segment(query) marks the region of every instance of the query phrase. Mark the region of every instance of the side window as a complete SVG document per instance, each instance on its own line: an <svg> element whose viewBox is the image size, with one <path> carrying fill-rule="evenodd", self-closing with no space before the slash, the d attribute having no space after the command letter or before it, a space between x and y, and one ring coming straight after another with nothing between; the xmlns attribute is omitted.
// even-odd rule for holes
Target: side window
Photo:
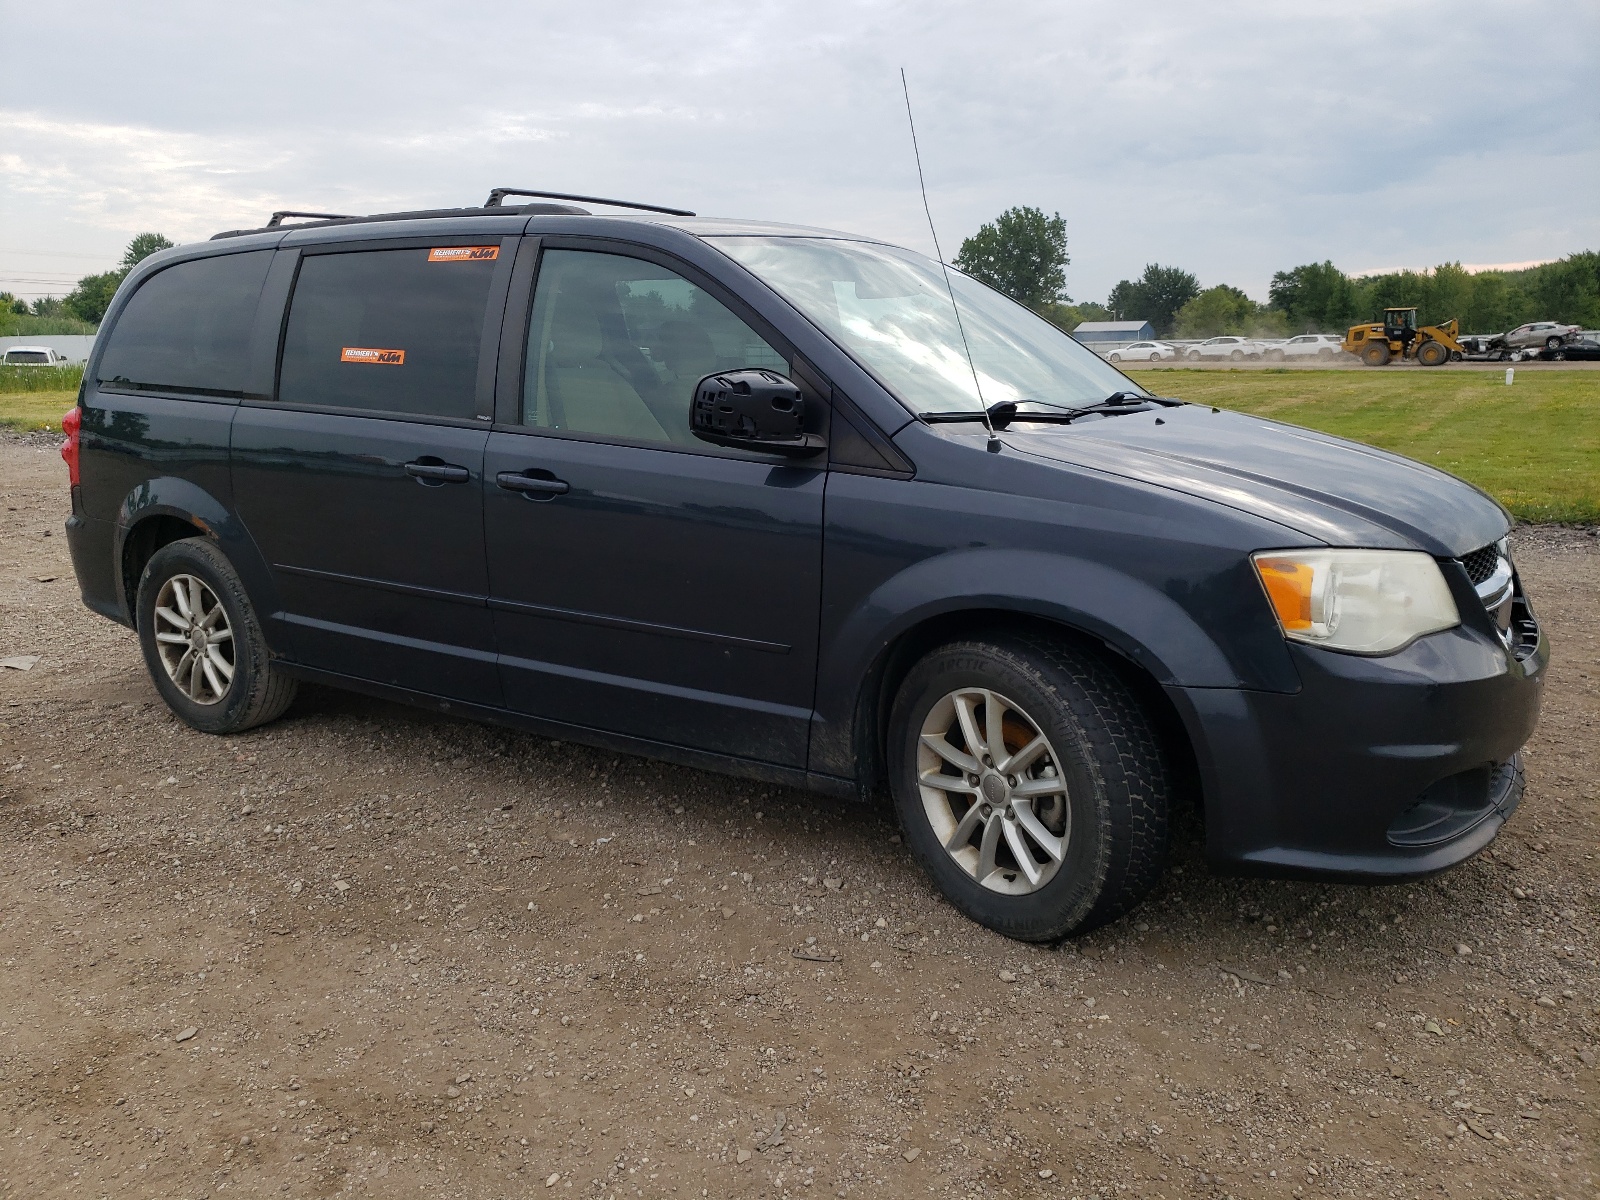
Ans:
<svg viewBox="0 0 1600 1200"><path fill-rule="evenodd" d="M281 402L468 419L476 415L475 392L481 340L498 246L369 250L309 255L302 260L292 297L280 368L278 397Z"/></svg>
<svg viewBox="0 0 1600 1200"><path fill-rule="evenodd" d="M694 385L707 374L744 367L761 367L787 374L790 366L782 355L710 294L669 269L630 256L588 251L550 250L543 253L530 320L521 416L523 425L629 440L703 446L689 431L689 412Z"/></svg>
<svg viewBox="0 0 1600 1200"><path fill-rule="evenodd" d="M245 386L251 330L257 303L274 252L266 250L208 257L180 263L155 273L143 282L116 319L98 366L98 382L186 392L239 395Z"/></svg>

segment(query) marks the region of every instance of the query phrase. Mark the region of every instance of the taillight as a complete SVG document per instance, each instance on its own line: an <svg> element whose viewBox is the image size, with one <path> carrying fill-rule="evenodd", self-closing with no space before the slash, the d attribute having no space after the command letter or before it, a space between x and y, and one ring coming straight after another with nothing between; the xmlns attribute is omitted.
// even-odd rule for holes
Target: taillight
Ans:
<svg viewBox="0 0 1600 1200"><path fill-rule="evenodd" d="M69 480L72 488L80 485L80 453L79 432L81 424L81 409L75 405L64 414L61 424L63 432L67 435L60 448L60 452L69 469Z"/></svg>

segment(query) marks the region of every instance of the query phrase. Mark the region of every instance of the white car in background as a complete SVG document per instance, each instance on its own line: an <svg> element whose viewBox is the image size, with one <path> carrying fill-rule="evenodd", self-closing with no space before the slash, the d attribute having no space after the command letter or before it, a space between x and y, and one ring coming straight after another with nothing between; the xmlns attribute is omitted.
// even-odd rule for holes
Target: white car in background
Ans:
<svg viewBox="0 0 1600 1200"><path fill-rule="evenodd" d="M1307 334L1291 338L1267 348L1265 356L1268 360L1279 361L1314 358L1328 360L1342 352L1342 339L1336 335L1318 334Z"/></svg>
<svg viewBox="0 0 1600 1200"><path fill-rule="evenodd" d="M70 365L68 358L49 347L37 346L15 346L6 349L3 354L3 365L66 367Z"/></svg>
<svg viewBox="0 0 1600 1200"><path fill-rule="evenodd" d="M1247 359L1260 359L1264 350L1259 342L1239 336L1221 335L1190 346L1186 349L1185 356L1189 361L1212 359L1240 361Z"/></svg>
<svg viewBox="0 0 1600 1200"><path fill-rule="evenodd" d="M1113 363L1125 361L1147 361L1151 362L1175 360L1178 356L1178 350L1168 343L1157 341L1142 341L1124 347L1120 347L1108 353L1107 360Z"/></svg>

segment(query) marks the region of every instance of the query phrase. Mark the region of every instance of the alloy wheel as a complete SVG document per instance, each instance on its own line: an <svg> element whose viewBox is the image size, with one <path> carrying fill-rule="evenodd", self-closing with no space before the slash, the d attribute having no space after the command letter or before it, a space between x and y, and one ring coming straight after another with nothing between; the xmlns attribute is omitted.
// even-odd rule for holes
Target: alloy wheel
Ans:
<svg viewBox="0 0 1600 1200"><path fill-rule="evenodd" d="M227 695L235 673L233 632L220 599L204 581L190 574L176 574L165 581L158 594L154 612L154 634L160 659L171 681L191 701L204 705L218 704Z"/></svg>
<svg viewBox="0 0 1600 1200"><path fill-rule="evenodd" d="M949 693L932 706L921 727L917 752L918 783L924 811L940 844L966 874L987 889L1007 895L1027 895L1047 885L1060 869L1070 838L1070 805L1058 757L1037 723L1012 701L986 688L963 688Z"/></svg>

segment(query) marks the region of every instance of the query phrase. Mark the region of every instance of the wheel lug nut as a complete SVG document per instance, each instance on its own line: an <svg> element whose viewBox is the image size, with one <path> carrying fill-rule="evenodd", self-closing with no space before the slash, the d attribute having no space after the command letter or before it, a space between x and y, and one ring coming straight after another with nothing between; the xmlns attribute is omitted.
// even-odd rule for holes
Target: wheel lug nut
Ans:
<svg viewBox="0 0 1600 1200"><path fill-rule="evenodd" d="M1018 784L1018 780L1016 776L1012 775L1007 777L1008 786L1015 788Z"/></svg>

